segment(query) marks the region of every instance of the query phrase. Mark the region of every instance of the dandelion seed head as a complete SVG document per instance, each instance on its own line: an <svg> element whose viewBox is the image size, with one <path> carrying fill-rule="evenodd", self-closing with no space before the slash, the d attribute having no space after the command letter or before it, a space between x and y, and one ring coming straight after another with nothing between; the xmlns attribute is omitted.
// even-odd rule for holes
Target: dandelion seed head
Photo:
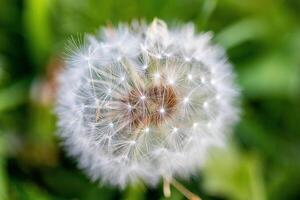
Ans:
<svg viewBox="0 0 300 200"><path fill-rule="evenodd" d="M183 101L184 103L185 104L189 102L189 98L187 97L185 97Z"/></svg>
<svg viewBox="0 0 300 200"><path fill-rule="evenodd" d="M160 76L159 72L156 72L154 75L155 78L158 79L160 78Z"/></svg>
<svg viewBox="0 0 300 200"><path fill-rule="evenodd" d="M59 134L64 142L67 152L77 160L79 165L91 179L124 187L129 183L141 180L150 185L155 185L163 177L172 177L176 175L187 177L201 167L207 155L208 148L215 146L223 146L225 139L238 119L238 110L236 103L238 92L233 80L232 66L227 61L223 50L210 42L212 37L211 33L195 33L193 24L189 24L169 29L163 21L155 19L150 25L134 23L131 25L121 24L117 27L104 28L99 32L99 36L88 36L83 46L71 51L70 59L66 60L66 66L60 76L58 96L56 110L58 117Z"/></svg>

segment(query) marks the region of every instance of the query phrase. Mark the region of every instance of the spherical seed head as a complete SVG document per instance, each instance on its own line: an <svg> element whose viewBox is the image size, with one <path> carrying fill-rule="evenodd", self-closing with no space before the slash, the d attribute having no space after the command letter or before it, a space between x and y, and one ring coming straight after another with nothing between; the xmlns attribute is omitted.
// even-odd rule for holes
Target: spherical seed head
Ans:
<svg viewBox="0 0 300 200"><path fill-rule="evenodd" d="M211 33L195 34L193 25L190 24L169 30L162 20L154 20L151 25L134 23L130 26L122 24L117 28L103 28L99 37L87 36L84 45L74 51L66 61L66 69L61 73L57 107L59 134L63 139L68 153L78 160L79 166L94 180L99 180L123 187L130 182L134 182L140 179L149 184L155 185L161 177L183 176L187 177L201 166L208 154L207 149L212 146L222 146L227 135L238 118L238 111L235 104L238 93L233 82L233 73L221 48L210 43Z"/></svg>

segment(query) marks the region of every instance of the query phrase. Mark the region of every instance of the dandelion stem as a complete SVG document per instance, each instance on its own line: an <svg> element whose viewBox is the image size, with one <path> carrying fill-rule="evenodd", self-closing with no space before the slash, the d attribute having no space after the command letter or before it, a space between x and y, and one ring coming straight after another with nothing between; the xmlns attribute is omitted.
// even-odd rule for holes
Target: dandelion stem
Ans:
<svg viewBox="0 0 300 200"><path fill-rule="evenodd" d="M172 179L170 183L189 200L201 200L201 198L195 194L190 191L185 187L174 179Z"/></svg>
<svg viewBox="0 0 300 200"><path fill-rule="evenodd" d="M163 192L165 197L168 198L171 196L170 184L169 180L165 179L163 181Z"/></svg>

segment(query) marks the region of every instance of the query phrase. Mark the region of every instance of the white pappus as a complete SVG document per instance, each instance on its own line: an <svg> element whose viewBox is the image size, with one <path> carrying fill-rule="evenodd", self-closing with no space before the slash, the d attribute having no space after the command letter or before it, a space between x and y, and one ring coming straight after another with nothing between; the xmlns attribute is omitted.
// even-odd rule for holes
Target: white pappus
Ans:
<svg viewBox="0 0 300 200"><path fill-rule="evenodd" d="M63 143L68 153L78 161L79 167L85 171L92 180L108 183L122 187L139 180L154 186L161 178L170 179L175 176L188 177L200 168L208 155L208 149L213 146L224 146L227 137L238 118L238 109L236 105L238 91L233 81L234 77L232 67L228 62L223 50L218 46L211 44L211 33L204 33L196 34L193 25L189 24L175 28L169 29L163 21L155 19L149 26L141 23L121 24L116 28L110 27L101 29L99 36L86 36L84 44L73 51L65 63L65 68L60 75L56 112L58 116L59 136L63 137Z"/></svg>

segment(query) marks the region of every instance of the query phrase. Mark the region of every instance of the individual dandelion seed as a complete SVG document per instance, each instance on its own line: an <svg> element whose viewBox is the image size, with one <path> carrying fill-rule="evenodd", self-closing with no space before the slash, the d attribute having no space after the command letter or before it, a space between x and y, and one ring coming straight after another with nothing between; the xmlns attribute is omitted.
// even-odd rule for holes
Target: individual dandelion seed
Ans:
<svg viewBox="0 0 300 200"><path fill-rule="evenodd" d="M235 105L238 93L233 81L232 67L228 62L221 47L211 44L211 33L195 34L193 25L189 24L177 28L169 29L163 21L155 19L149 26L135 22L130 26L121 23L117 28L103 28L98 36L87 36L83 45L72 51L66 62L66 67L60 76L57 107L59 134L62 137L68 153L78 160L79 166L94 180L124 187L128 184L141 180L150 185L155 185L162 177L165 181L164 191L168 197L169 191L167 183L171 183L191 199L195 197L174 180L174 176L186 178L202 166L208 154L208 148L215 146L224 146L227 136L238 117L238 110Z"/></svg>

